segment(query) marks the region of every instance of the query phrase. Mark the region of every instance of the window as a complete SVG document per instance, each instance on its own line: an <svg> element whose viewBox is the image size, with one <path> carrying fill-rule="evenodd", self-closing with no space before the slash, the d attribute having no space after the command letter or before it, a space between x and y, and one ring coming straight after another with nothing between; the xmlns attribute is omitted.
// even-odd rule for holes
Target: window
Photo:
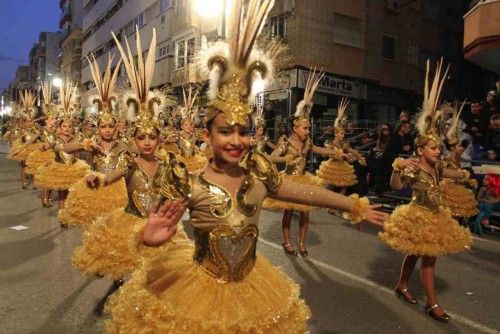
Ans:
<svg viewBox="0 0 500 334"><path fill-rule="evenodd" d="M172 7L172 0L159 0L159 13L162 13L168 9Z"/></svg>
<svg viewBox="0 0 500 334"><path fill-rule="evenodd" d="M407 55L408 59L407 60L410 65L418 66L418 54L419 54L418 50L418 46L416 42L414 41L409 40L408 43Z"/></svg>
<svg viewBox="0 0 500 334"><path fill-rule="evenodd" d="M191 39L177 41L175 44L176 51L175 54L176 55L175 59L176 67L178 68L186 66L189 63L193 63L195 56L195 51L196 47L195 38L189 38ZM167 45L166 54L168 55L170 50Z"/></svg>
<svg viewBox="0 0 500 334"><path fill-rule="evenodd" d="M144 26L144 12L140 14L133 19L133 23L134 31L136 26L140 28L140 27Z"/></svg>
<svg viewBox="0 0 500 334"><path fill-rule="evenodd" d="M178 41L176 44L176 64L178 68L183 67L185 66L186 62L186 57L185 52L186 54L185 42L183 39L182 41Z"/></svg>
<svg viewBox="0 0 500 334"><path fill-rule="evenodd" d="M334 18L333 39L334 43L346 45L359 48L364 48L363 28L362 21L358 19L338 14L334 14Z"/></svg>
<svg viewBox="0 0 500 334"><path fill-rule="evenodd" d="M283 38L286 34L286 26L284 17L280 16L275 16L270 19L271 23L271 36L274 37L278 37Z"/></svg>
<svg viewBox="0 0 500 334"><path fill-rule="evenodd" d="M382 56L384 59L396 61L396 38L392 36L387 35L383 35Z"/></svg>
<svg viewBox="0 0 500 334"><path fill-rule="evenodd" d="M187 41L187 52L186 54L187 58L187 62L189 63L193 62L195 53L195 40L196 39L192 38Z"/></svg>
<svg viewBox="0 0 500 334"><path fill-rule="evenodd" d="M160 59L164 57L168 54L167 51L167 46L163 46L158 49L158 59Z"/></svg>

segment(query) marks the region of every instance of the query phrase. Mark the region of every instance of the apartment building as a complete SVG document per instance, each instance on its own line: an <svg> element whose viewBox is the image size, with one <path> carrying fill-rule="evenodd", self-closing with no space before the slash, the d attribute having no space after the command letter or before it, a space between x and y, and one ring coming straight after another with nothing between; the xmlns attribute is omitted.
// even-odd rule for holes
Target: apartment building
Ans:
<svg viewBox="0 0 500 334"><path fill-rule="evenodd" d="M61 45L62 53L60 59L60 65L62 77L73 82L80 84L81 77L82 55L82 49L81 45L83 35L82 31L83 15L83 0L60 0L59 4L61 11L59 26L61 30Z"/></svg>
<svg viewBox="0 0 500 334"><path fill-rule="evenodd" d="M61 32L41 32L39 36L38 42L34 44L29 54L30 80L32 87L38 87L43 81L52 79L59 71L59 56L61 52L60 46L61 36Z"/></svg>

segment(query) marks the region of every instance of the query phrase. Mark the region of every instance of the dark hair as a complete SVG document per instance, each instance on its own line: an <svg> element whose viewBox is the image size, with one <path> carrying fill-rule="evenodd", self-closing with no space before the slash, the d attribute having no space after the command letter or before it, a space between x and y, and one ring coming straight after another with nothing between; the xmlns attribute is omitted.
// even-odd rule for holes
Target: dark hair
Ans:
<svg viewBox="0 0 500 334"><path fill-rule="evenodd" d="M452 151L455 147L457 144L458 143L453 144L452 145L449 141L447 137L444 141L444 144L446 148L448 151Z"/></svg>
<svg viewBox="0 0 500 334"><path fill-rule="evenodd" d="M492 115L490 119L490 122L493 122L500 119L500 113L496 113Z"/></svg>
<svg viewBox="0 0 500 334"><path fill-rule="evenodd" d="M400 121L397 126L396 131L399 131L403 126L408 124L409 126L411 123L412 122L405 120L404 121Z"/></svg>
<svg viewBox="0 0 500 334"><path fill-rule="evenodd" d="M478 103L481 104L481 101L478 99L474 99L471 101L471 105L474 104Z"/></svg>

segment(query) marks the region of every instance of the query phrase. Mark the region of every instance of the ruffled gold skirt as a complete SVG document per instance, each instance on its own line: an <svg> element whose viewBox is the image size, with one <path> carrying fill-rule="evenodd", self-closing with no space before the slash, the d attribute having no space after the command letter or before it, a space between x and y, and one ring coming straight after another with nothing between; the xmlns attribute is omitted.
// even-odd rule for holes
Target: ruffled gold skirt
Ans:
<svg viewBox="0 0 500 334"><path fill-rule="evenodd" d="M132 277L116 294L111 297L106 307L106 311L111 317L106 324L107 333L183 333L187 334L192 333L303 333L307 331L307 322L310 315L310 309L299 296L299 286L270 264L265 258L258 256L255 266L242 282L222 283L208 273L200 266L194 263L192 246L179 243L170 247L167 253L148 262L147 266L135 272Z"/></svg>
<svg viewBox="0 0 500 334"><path fill-rule="evenodd" d="M39 149L39 145L38 143L35 143L27 145L22 144L16 145L12 147L9 154L7 158L11 160L17 161L21 162L26 160L30 154L38 150ZM18 149L20 148L19 152L15 155L13 155L13 151Z"/></svg>
<svg viewBox="0 0 500 334"><path fill-rule="evenodd" d="M357 184L357 178L353 166L348 163L344 161L337 161L330 159L322 162L319 168L316 173L318 177L319 177L327 184L338 187L348 187Z"/></svg>
<svg viewBox="0 0 500 334"><path fill-rule="evenodd" d="M416 204L398 206L384 223L384 232L379 233L379 237L392 248L403 253L413 255L419 255L436 256L449 253L459 252L470 248L472 241L470 231L461 226L454 220L449 212L445 210L436 213Z"/></svg>
<svg viewBox="0 0 500 334"><path fill-rule="evenodd" d="M266 198L263 203L263 208L268 210L279 211L288 210L302 212L307 212L315 209L315 207L278 200L270 198ZM315 185L320 186L324 184L321 179L309 173L306 173L302 175L292 175L282 174L284 179L299 184Z"/></svg>
<svg viewBox="0 0 500 334"><path fill-rule="evenodd" d="M470 217L474 216L479 213L478 207L478 203L473 192L462 185L456 183L449 179L445 179L440 182L441 196L441 201L442 205L448 208L453 216L458 217Z"/></svg>
<svg viewBox="0 0 500 334"><path fill-rule="evenodd" d="M81 160L77 160L74 164L66 164L53 161L48 164L37 169L35 176L35 185L43 189L62 190L67 190L76 182L87 175L90 171L89 166Z"/></svg>
<svg viewBox="0 0 500 334"><path fill-rule="evenodd" d="M55 153L51 150L42 151L38 149L28 155L26 162L26 172L33 175L37 172L38 168L42 167L47 165L55 159Z"/></svg>
<svg viewBox="0 0 500 334"><path fill-rule="evenodd" d="M179 161L184 163L187 169L190 173L195 173L200 171L206 167L209 160L205 157L200 155L195 155L191 157L178 156Z"/></svg>
<svg viewBox="0 0 500 334"><path fill-rule="evenodd" d="M104 276L110 279L115 280L120 279L137 268L142 258L148 258L162 252L166 252L169 246L179 240L186 240L187 236L181 227L176 235L170 243L166 243L165 246L154 248L144 246L141 241L142 230L147 222L147 218L140 218L128 213L122 208L114 210L111 214L101 217L84 231L82 245L76 248L72 259L73 265L82 270L85 274L93 276L94 275Z"/></svg>
<svg viewBox="0 0 500 334"><path fill-rule="evenodd" d="M99 217L105 215L119 208L124 208L128 202L127 190L124 178L121 179L108 185L100 185L97 189L88 188L85 177L72 185L69 189L69 193L65 204L65 208L59 211L58 216L60 222L69 225L78 226L86 228Z"/></svg>

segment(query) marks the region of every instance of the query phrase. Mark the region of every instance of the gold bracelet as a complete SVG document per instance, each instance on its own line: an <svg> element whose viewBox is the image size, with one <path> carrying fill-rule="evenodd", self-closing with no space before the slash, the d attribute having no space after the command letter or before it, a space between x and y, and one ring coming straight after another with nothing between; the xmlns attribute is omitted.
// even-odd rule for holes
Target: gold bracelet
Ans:
<svg viewBox="0 0 500 334"><path fill-rule="evenodd" d="M85 151L91 151L92 147L91 148L92 142L93 141L87 138L86 137L83 141L82 146Z"/></svg>
<svg viewBox="0 0 500 334"><path fill-rule="evenodd" d="M349 212L344 212L343 215L344 218L351 221L353 224L357 224L367 219L367 217L370 205L368 198L366 197L359 198L358 194L354 194L349 196L354 202L353 209Z"/></svg>
<svg viewBox="0 0 500 334"><path fill-rule="evenodd" d="M400 158L396 158L393 163L392 166L394 170L394 171L401 172L404 168L401 164L404 159Z"/></svg>

